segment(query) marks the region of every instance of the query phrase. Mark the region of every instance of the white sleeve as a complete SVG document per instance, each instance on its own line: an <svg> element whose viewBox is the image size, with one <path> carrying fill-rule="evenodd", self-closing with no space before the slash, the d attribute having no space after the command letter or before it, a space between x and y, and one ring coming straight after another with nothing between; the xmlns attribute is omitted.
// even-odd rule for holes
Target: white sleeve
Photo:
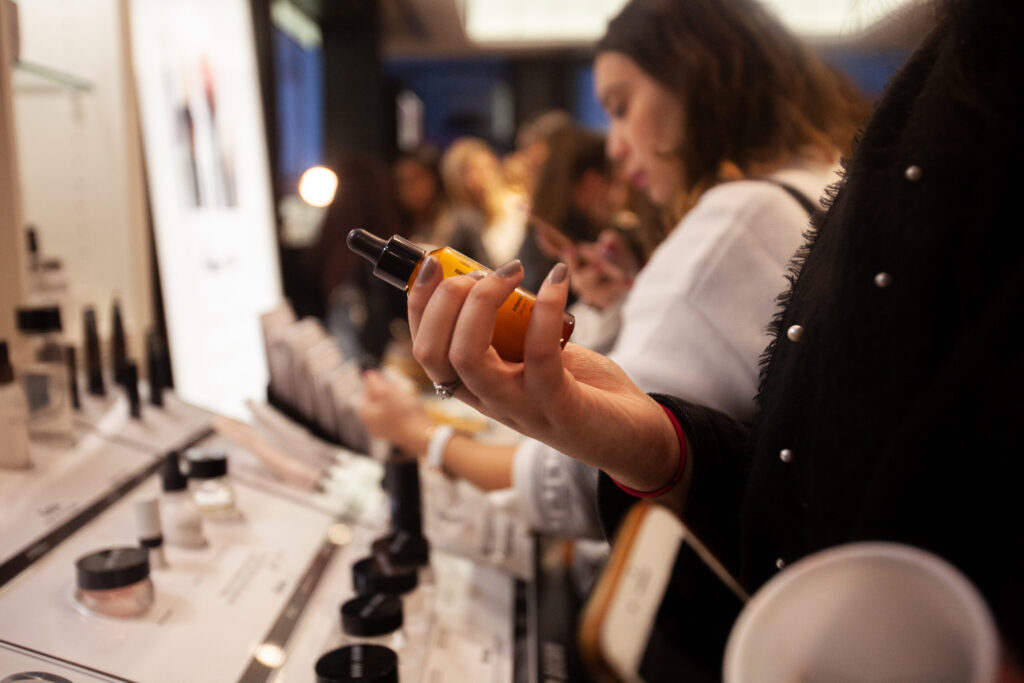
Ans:
<svg viewBox="0 0 1024 683"><path fill-rule="evenodd" d="M588 465L581 463L538 441L527 438L521 441L515 453L512 480L519 508L524 512L531 527L542 532L559 536L583 537L601 539L603 534L597 514L596 501L598 470Z"/></svg>

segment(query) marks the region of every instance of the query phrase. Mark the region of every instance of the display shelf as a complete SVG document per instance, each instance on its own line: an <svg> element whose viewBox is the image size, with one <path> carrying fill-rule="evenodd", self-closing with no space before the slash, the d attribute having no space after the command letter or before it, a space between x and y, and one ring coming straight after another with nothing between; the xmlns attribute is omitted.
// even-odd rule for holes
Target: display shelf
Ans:
<svg viewBox="0 0 1024 683"><path fill-rule="evenodd" d="M0 590L0 635L0 639L41 653L53 653L67 661L112 676L155 683L188 680L198 683L238 680L324 541L332 518L322 513L235 483L241 521L207 522L203 529L210 544L199 550L165 547L169 567L152 571L157 600L143 616L133 619L116 619L82 613L72 598L75 558L98 549L137 543L132 500L127 496ZM138 493L152 496L160 490L155 476L140 487Z"/></svg>
<svg viewBox="0 0 1024 683"><path fill-rule="evenodd" d="M0 586L73 533L134 485L137 477L155 465L155 459L128 447L112 443L94 434L85 434L71 447L33 443L31 448L32 468L24 470L3 470L0 474L0 498L4 501L3 514L0 518Z"/></svg>

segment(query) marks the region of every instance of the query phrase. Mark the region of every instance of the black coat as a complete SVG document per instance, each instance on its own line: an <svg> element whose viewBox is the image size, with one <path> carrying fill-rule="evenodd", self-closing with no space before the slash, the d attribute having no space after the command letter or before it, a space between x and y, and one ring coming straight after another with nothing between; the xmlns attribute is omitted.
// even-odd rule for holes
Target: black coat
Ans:
<svg viewBox="0 0 1024 683"><path fill-rule="evenodd" d="M1018 654L1024 653L1024 435L1024 230L1017 198L1024 189L1022 145L1022 6L1019 0L982 0L966 4L930 37L894 79L867 126L829 212L818 222L774 326L775 340L766 353L757 416L752 428L708 409L659 396L676 413L691 443L694 475L683 519L753 591L774 575L778 567L829 546L859 540L892 540L926 548L953 562L982 590L1004 636ZM600 499L603 514L610 522L629 500L602 476Z"/></svg>

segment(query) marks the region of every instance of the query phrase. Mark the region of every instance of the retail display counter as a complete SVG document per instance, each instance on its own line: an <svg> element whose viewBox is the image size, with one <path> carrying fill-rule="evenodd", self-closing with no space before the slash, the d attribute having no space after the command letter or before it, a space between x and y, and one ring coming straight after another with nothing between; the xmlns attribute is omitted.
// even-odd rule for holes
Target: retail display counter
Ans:
<svg viewBox="0 0 1024 683"><path fill-rule="evenodd" d="M141 420L132 420L123 401L89 398L77 416L74 444L32 444L32 469L0 471L0 681L15 681L32 671L47 675L27 680L80 681L312 681L317 659L344 642L338 606L355 595L351 565L370 554L371 543L389 531L389 507L380 483L383 467L367 457L336 449L335 485L312 492L281 483L257 458L212 430L214 416L167 394L164 409L146 407ZM434 519L427 513L424 528L438 530L427 567L420 568L418 587L403 597L406 613L394 643L398 651L400 680L501 682L534 679L524 625L529 580L518 567L530 567L529 535L471 514L476 525ZM168 452L197 446L227 452L238 514L227 519L204 518L205 548L186 548L163 544L166 567L151 566L154 601L141 615L123 619L90 612L76 600L76 559L100 549L139 545L135 501L162 495L160 469ZM467 494L454 487L441 493L447 503Z"/></svg>

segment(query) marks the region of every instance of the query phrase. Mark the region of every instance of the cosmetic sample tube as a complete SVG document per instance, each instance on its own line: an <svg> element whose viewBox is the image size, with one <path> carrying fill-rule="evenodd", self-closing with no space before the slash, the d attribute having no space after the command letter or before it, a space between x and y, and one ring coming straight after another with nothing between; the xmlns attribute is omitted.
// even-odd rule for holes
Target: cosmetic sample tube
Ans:
<svg viewBox="0 0 1024 683"><path fill-rule="evenodd" d="M193 549L206 547L208 543L203 532L202 514L187 486L187 480L181 471L178 451L172 451L165 456L161 474L163 493L161 504L163 522L167 525L164 531L167 544Z"/></svg>
<svg viewBox="0 0 1024 683"><path fill-rule="evenodd" d="M149 389L150 404L159 407L164 406L163 393L167 385L165 373L166 350L162 339L155 330L151 330L147 335L146 345L147 349L147 366Z"/></svg>
<svg viewBox="0 0 1024 683"><path fill-rule="evenodd" d="M72 410L81 410L81 404L79 392L76 353L76 349L72 344L65 346L65 358L67 366L69 389L69 393Z"/></svg>
<svg viewBox="0 0 1024 683"><path fill-rule="evenodd" d="M158 499L152 496L137 498L134 505L138 538L141 547L145 548L149 553L150 565L155 568L165 568L167 563L163 547L163 536Z"/></svg>
<svg viewBox="0 0 1024 683"><path fill-rule="evenodd" d="M407 292L417 276L421 264L426 256L434 257L440 264L444 278L460 275L479 270L490 272L486 267L447 246L428 253L408 240L396 235L385 241L364 230L356 229L349 232L346 243L353 251L374 264L374 274L379 278ZM502 305L498 312L492 337L492 344L501 357L510 361L522 361L526 330L536 298L534 294L517 287ZM563 348L573 330L576 318L565 312L560 341Z"/></svg>
<svg viewBox="0 0 1024 683"><path fill-rule="evenodd" d="M129 402L129 413L132 418L137 419L141 419L141 403L138 386L138 372L136 363L132 361L127 361L124 366L123 371L123 383Z"/></svg>
<svg viewBox="0 0 1024 683"><path fill-rule="evenodd" d="M127 352L126 341L119 301L115 299L112 306L111 349L111 356L115 380L118 384L125 384L125 370L127 362Z"/></svg>
<svg viewBox="0 0 1024 683"><path fill-rule="evenodd" d="M85 341L85 362L88 381L88 392L93 395L104 396L105 392L102 365L102 359L95 312L92 307L86 307L83 312L83 322Z"/></svg>
<svg viewBox="0 0 1024 683"><path fill-rule="evenodd" d="M3 436L0 440L0 467L15 469L25 469L31 467L32 463L30 459L28 421L29 417L28 404L24 390L16 378L9 358L8 345L5 340L0 340L0 432Z"/></svg>

